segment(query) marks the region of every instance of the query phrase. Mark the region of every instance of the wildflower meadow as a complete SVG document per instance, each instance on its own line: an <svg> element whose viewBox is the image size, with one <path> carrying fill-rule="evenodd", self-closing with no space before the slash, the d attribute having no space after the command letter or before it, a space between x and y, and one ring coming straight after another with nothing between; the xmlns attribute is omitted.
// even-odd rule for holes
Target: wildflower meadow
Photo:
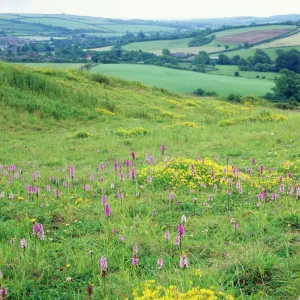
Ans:
<svg viewBox="0 0 300 300"><path fill-rule="evenodd" d="M174 94L166 91L120 80L107 78L105 83L95 81L92 75L75 71L54 71L50 73L18 67L9 67L3 64L0 98L0 299L229 299L298 299L300 295L300 121L299 112L280 111L270 107L235 105L209 98L202 99ZM48 103L62 103L56 108L49 108ZM35 105L29 106L30 97L34 98Z"/></svg>

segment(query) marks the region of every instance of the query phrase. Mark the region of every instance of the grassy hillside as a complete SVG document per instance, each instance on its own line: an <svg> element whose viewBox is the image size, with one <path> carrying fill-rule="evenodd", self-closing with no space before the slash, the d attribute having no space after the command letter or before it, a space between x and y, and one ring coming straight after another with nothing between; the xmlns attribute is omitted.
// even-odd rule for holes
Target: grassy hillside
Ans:
<svg viewBox="0 0 300 300"><path fill-rule="evenodd" d="M206 90L214 90L220 95L225 96L232 92L236 92L242 95L249 94L262 96L269 92L273 86L273 82L265 80L249 78L233 77L192 72L193 71L185 71L166 68L147 65L114 64L101 64L91 69L92 72L105 74L119 77L124 79L140 81L152 86L157 86L182 93L192 92L199 88Z"/></svg>
<svg viewBox="0 0 300 300"><path fill-rule="evenodd" d="M166 293L181 299L295 299L299 296L300 276L299 230L300 226L299 202L295 189L300 186L299 112L279 111L272 108L252 105L235 105L213 99L188 97L134 83L90 73L46 69L38 70L0 63L0 70L0 268L1 272L0 289L7 288L8 299L86 299L89 291L94 299L139 299L143 292L154 299ZM185 234L176 240L180 245L175 245L176 236L183 233L181 223ZM32 195L29 186L35 187ZM104 262L103 255L107 260L107 269ZM73 163L75 174L70 170Z"/></svg>
<svg viewBox="0 0 300 300"><path fill-rule="evenodd" d="M42 39L45 36L56 36L69 35L72 31L77 30L77 33L81 31L88 35L109 36L119 36L129 32L136 33L142 31L146 33L159 31L160 32L166 32L175 31L176 28L163 23L148 21L131 21L112 19L66 15L28 14L0 14L0 31L4 31L7 35L24 36L34 36Z"/></svg>
<svg viewBox="0 0 300 300"><path fill-rule="evenodd" d="M42 68L47 69L45 68L56 69L78 69L86 64L80 63L15 63L15 65L24 66L35 68Z"/></svg>

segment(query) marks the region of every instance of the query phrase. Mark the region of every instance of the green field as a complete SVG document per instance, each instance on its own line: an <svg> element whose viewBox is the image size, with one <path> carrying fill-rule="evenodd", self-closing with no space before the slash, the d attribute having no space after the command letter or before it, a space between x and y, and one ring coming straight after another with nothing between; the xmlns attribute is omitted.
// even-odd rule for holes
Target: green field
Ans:
<svg viewBox="0 0 300 300"><path fill-rule="evenodd" d="M92 72L105 74L131 80L143 82L151 86L157 86L175 91L175 92L186 93L195 91L197 88L201 88L205 90L215 90L220 96L225 96L232 92L239 93L242 95L250 94L262 96L269 92L273 86L273 83L268 80L264 80L248 78L231 77L227 76L204 74L190 71L178 70L160 67L145 65L115 64L102 64L91 69Z"/></svg>
<svg viewBox="0 0 300 300"><path fill-rule="evenodd" d="M248 58L249 56L253 56L255 53L256 47L251 47L253 48L246 49L242 49L226 52L223 53L231 58L236 55L240 55L241 58ZM261 49L269 55L272 60L275 60L277 56L276 51L276 50L281 49L285 51L290 51L288 50L295 49L300 50L300 46L294 46L290 47L281 47L277 48ZM216 53L215 56L217 55Z"/></svg>
<svg viewBox="0 0 300 300"><path fill-rule="evenodd" d="M235 76L235 72L238 71L240 77L251 78L255 78L260 75L260 78L264 76L266 80L273 80L277 75L278 77L278 73L272 72L265 72L245 71L240 71L237 65L217 65L213 68L212 66L206 66L206 72L210 74L217 75L231 76ZM189 69L192 65L190 62L180 62L179 65Z"/></svg>
<svg viewBox="0 0 300 300"><path fill-rule="evenodd" d="M90 24L82 22L78 22L70 20L65 19L53 18L41 18L37 17L33 18L29 18L25 17L27 18L19 19L19 20L25 23L36 24L40 23L42 24L54 26L64 27L72 30L79 29L86 29L97 30L108 31L108 30L104 28L100 28Z"/></svg>
<svg viewBox="0 0 300 300"><path fill-rule="evenodd" d="M158 24L157 25L151 21L137 21L133 24L130 22L125 20L109 19L93 17L86 17L66 15L19 14L0 14L0 30L4 30L8 35L21 36L39 36L39 33L44 32L49 36L53 36L62 35L63 28L70 30L83 30L85 34L89 35L104 36L120 36L129 31L135 33L142 31L146 33L154 32L158 31L163 32L170 32L175 30L175 28ZM65 34L69 34L68 30ZM46 26L52 26L52 28ZM55 27L61 27L59 29Z"/></svg>
<svg viewBox="0 0 300 300"><path fill-rule="evenodd" d="M188 44L192 38L184 38L186 39L168 40L163 40L151 41L131 43L124 46L122 48L129 51L132 50L137 51L141 50L145 52L151 52L157 54L161 54L163 49L168 48L172 53L177 52L183 52L197 54L199 53L199 51L213 52L225 50L225 47L219 47L215 46L207 45L196 47L189 47Z"/></svg>
<svg viewBox="0 0 300 300"><path fill-rule="evenodd" d="M211 74L217 75L236 76L233 74L237 71L238 71L241 77L250 78L256 78L256 76L261 76L259 77L265 76L265 79L260 78L262 79L259 80L273 80L277 75L278 77L278 73L272 72L265 72L245 71L240 71L238 67L239 66L229 65L216 65L214 70L210 69L207 71Z"/></svg>
<svg viewBox="0 0 300 300"><path fill-rule="evenodd" d="M300 275L300 208L300 156L299 141L300 111L279 111L269 104L258 106L254 103L234 104L211 98L199 98L147 87L141 84L73 70L47 72L0 63L0 272L0 290L7 300L48 299L128 299L133 300L158 299L197 300L267 300L295 299L299 297ZM227 120L232 126L222 126Z"/></svg>
<svg viewBox="0 0 300 300"><path fill-rule="evenodd" d="M127 31L132 32L138 32L143 31L143 32L162 31L175 31L175 28L169 27L158 26L150 25L137 25L119 24L114 24L110 25L100 25L114 32L121 32L125 34Z"/></svg>

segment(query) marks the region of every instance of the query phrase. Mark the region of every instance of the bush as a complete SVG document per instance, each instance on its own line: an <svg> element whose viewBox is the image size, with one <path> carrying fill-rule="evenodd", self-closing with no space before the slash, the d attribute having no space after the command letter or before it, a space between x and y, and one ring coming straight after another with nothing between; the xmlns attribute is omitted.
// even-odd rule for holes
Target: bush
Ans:
<svg viewBox="0 0 300 300"><path fill-rule="evenodd" d="M219 94L215 91L206 91L205 94L205 96L210 97L217 97L218 95Z"/></svg>
<svg viewBox="0 0 300 300"><path fill-rule="evenodd" d="M288 102L284 102L276 103L275 106L277 108L285 110L295 110L299 109L299 106L297 102L295 101L290 101Z"/></svg>
<svg viewBox="0 0 300 300"><path fill-rule="evenodd" d="M193 92L194 95L199 96L204 96L205 95L205 91L202 89L200 88Z"/></svg>
<svg viewBox="0 0 300 300"><path fill-rule="evenodd" d="M216 91L206 91L200 88L198 89L192 93L194 94L194 95L202 97L217 97L218 95Z"/></svg>
<svg viewBox="0 0 300 300"><path fill-rule="evenodd" d="M237 70L234 74L235 77L236 75L236 77L240 76L239 72Z"/></svg>
<svg viewBox="0 0 300 300"><path fill-rule="evenodd" d="M241 95L239 94L231 93L227 96L227 100L231 102L236 102L240 103L241 101Z"/></svg>
<svg viewBox="0 0 300 300"><path fill-rule="evenodd" d="M75 138L87 138L91 136L92 135L88 132L83 131L79 131L77 132L72 136Z"/></svg>

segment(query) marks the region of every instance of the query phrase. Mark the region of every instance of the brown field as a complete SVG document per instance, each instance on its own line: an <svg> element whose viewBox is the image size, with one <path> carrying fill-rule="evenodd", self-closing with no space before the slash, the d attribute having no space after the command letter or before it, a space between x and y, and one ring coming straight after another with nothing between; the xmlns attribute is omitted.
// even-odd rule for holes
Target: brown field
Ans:
<svg viewBox="0 0 300 300"><path fill-rule="evenodd" d="M218 41L236 44L241 44L245 42L249 42L251 44L263 41L267 39L275 37L283 34L291 30L289 29L272 29L268 30L259 30L246 32L235 34L229 35L215 39Z"/></svg>

